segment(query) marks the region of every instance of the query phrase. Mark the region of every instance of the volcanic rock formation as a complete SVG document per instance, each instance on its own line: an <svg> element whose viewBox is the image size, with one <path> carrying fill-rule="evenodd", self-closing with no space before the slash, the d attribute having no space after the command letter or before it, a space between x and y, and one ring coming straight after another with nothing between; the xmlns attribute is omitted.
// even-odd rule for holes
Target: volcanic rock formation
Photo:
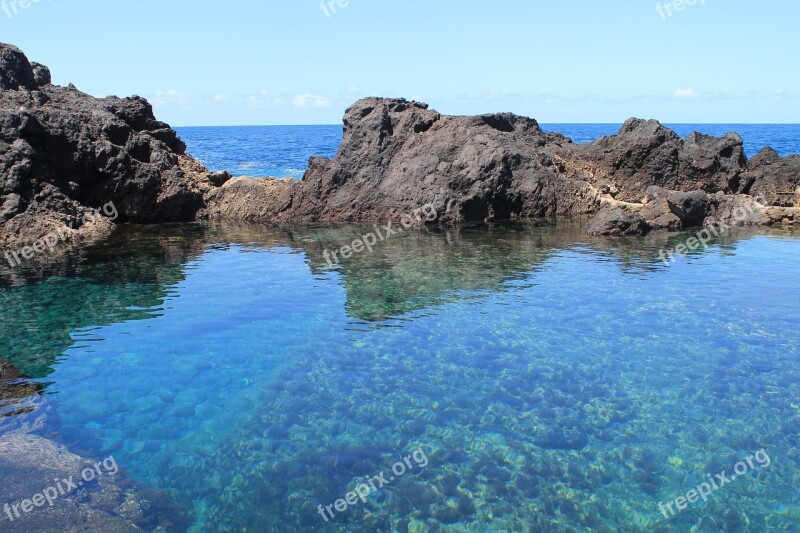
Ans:
<svg viewBox="0 0 800 533"><path fill-rule="evenodd" d="M696 133L682 139L658 122L630 119L617 134L588 144L576 144L562 135L543 132L536 121L507 113L469 117L444 116L420 103L397 99L368 98L355 103L344 115L344 139L334 159L312 158L304 180L236 178L209 192L203 216L279 222L345 222L396 219L430 203L437 210L440 222L451 223L506 219L603 213L602 218L589 226L592 233L613 235L642 234L652 229L676 230L703 224L707 219L734 224L792 223L798 221L798 209L790 208L800 184L800 157L781 158L768 147L748 162L744 154L742 139L734 132L720 139Z"/></svg>
<svg viewBox="0 0 800 533"><path fill-rule="evenodd" d="M70 243L105 236L114 226L107 218L85 216L111 201L120 215L113 222L150 223L214 218L267 222L356 222L396 220L429 204L437 211L439 224L565 215L602 214L589 228L590 233L614 235L642 234L652 229L678 230L712 221L731 224L792 224L800 220L800 155L783 158L767 147L749 161L744 154L742 139L734 132L720 139L695 133L683 139L657 122L630 119L617 134L588 144L576 144L563 135L543 132L535 120L505 113L468 117L444 116L420 103L397 99L366 98L352 105L344 116L344 137L335 159L311 158L304 179L233 178L226 172L211 173L185 152L187 148L168 125L155 119L151 106L142 97L97 99L74 88L53 86L48 68L31 62L17 48L0 43L0 248L20 248L54 231L70 235Z"/></svg>
<svg viewBox="0 0 800 533"><path fill-rule="evenodd" d="M34 384L25 381L25 376L14 366L9 362L0 357L0 417L16 413L17 399L26 398L38 394L38 390Z"/></svg>
<svg viewBox="0 0 800 533"><path fill-rule="evenodd" d="M21 247L51 232L68 234L71 242L108 235L113 225L105 218L89 216L93 210L112 202L120 213L116 222L157 222L191 220L203 205L204 194L210 186L207 171L185 153L185 145L168 125L156 120L149 102L139 97L98 99L74 89L51 85L50 72L46 67L33 63L16 47L0 43L0 206L0 248Z"/></svg>

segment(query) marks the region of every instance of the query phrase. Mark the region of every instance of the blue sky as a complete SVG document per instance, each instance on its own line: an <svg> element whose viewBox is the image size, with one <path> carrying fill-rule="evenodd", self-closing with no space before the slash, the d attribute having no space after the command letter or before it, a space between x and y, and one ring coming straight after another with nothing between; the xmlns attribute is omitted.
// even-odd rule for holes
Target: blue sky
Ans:
<svg viewBox="0 0 800 533"><path fill-rule="evenodd" d="M158 117L175 126L269 124L339 124L344 108L362 96L399 96L425 101L442 113L457 114L510 111L548 122L621 122L632 115L672 123L800 123L800 71L798 67L800 3L786 0L699 0L679 11L662 0L661 16L654 1L500 0L485 1L413 0L351 0L348 6L323 11L318 0L157 0L41 0L9 14L0 8L0 40L20 46L31 59L50 66L57 84L75 83L81 90L98 96L139 94L152 100Z"/></svg>

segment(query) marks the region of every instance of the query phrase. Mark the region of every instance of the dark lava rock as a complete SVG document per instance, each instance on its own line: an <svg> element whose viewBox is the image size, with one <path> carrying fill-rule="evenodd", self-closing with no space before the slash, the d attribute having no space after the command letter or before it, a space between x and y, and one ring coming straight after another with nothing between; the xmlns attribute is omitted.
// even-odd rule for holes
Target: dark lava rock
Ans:
<svg viewBox="0 0 800 533"><path fill-rule="evenodd" d="M618 134L579 146L562 135L544 133L534 120L506 113L473 117L443 116L422 103L398 99L366 98L353 105L345 112L343 140L335 159L313 158L302 181L238 178L210 191L202 216L278 222L347 222L398 219L428 204L436 208L438 222L460 222L597 213L603 205L623 202L640 213L640 218L626 211L612 211L622 218L613 221L608 210L593 227L593 234L642 234L653 228L676 230L703 224L707 217L725 216L725 212L715 209L718 194L728 197L749 192L742 190L746 179L753 190L775 189L773 182L791 190L800 170L800 162L792 158L763 158L748 163L743 151L742 139L733 132L720 139L695 133L683 139L656 121L628 120ZM769 214L760 206L757 211L766 220L790 223L798 217L785 210ZM663 192L655 199L647 194L654 188Z"/></svg>
<svg viewBox="0 0 800 533"><path fill-rule="evenodd" d="M31 62L35 83L40 87L46 85L50 85L52 82L51 77L51 73L48 67L35 62Z"/></svg>
<svg viewBox="0 0 800 533"><path fill-rule="evenodd" d="M50 85L50 71L44 66L30 63L20 49L0 43L0 227L0 248L25 246L53 231L60 231L71 237L70 241L89 240L107 235L113 226L107 219L84 216L111 202L119 213L116 222L138 222L191 221L203 204L204 195L212 186L208 179L208 171L185 153L185 146L169 126L155 119L150 103L141 98L94 98L75 89Z"/></svg>
<svg viewBox="0 0 800 533"><path fill-rule="evenodd" d="M27 377L13 365L0 357L0 416L13 415L25 410L24 406L21 409L18 400L38 395L39 391L36 385L25 379Z"/></svg>
<svg viewBox="0 0 800 533"><path fill-rule="evenodd" d="M676 230L710 222L726 223L742 208L749 209L746 224L796 224L800 219L800 155L782 158L768 148L748 162L740 138L735 132L719 138L696 133L683 138L654 120L629 119L616 134L588 144L576 144L561 134L545 133L535 120L508 113L463 117L442 115L422 103L398 99L365 98L345 111L343 140L334 159L312 157L303 179L232 178L228 172L211 173L186 153L186 146L171 128L154 117L150 104L140 97L97 99L74 88L52 86L48 68L29 61L18 48L0 43L0 248L25 246L53 231L66 232L72 242L104 237L114 226L104 217L84 224L85 214L112 201L120 214L114 222L150 223L215 218L268 222L347 222L400 221L409 214L419 222L454 223L597 213L606 205L625 207L602 211L602 217L592 225L591 233L617 235L641 234L652 228ZM420 209L437 216L419 218Z"/></svg>
<svg viewBox="0 0 800 533"><path fill-rule="evenodd" d="M645 235L649 230L649 226L643 217L638 213L630 209L619 207L615 208L611 207L605 207L599 212L591 222L588 231L589 235L620 236Z"/></svg>
<svg viewBox="0 0 800 533"><path fill-rule="evenodd" d="M215 172L209 175L209 179L214 186L219 187L223 185L230 180L233 176L229 172L225 171L221 171L219 172Z"/></svg>
<svg viewBox="0 0 800 533"><path fill-rule="evenodd" d="M782 158L771 148L765 148L748 162L747 170L741 177L736 192L756 197L762 204L769 206L800 207L800 156L796 155Z"/></svg>
<svg viewBox="0 0 800 533"><path fill-rule="evenodd" d="M744 170L746 161L742 140L737 134L730 134L720 139L696 133L682 139L672 130L653 120L630 119L622 127L618 135L602 138L596 142L578 146L574 149L575 166L581 168L576 177L600 179L618 189L615 199L630 202L640 202L649 187L654 185L668 190L681 191L700 189L710 192L726 190L729 181Z"/></svg>
<svg viewBox="0 0 800 533"><path fill-rule="evenodd" d="M710 211L712 202L707 194L700 190L688 192L678 192L668 196L667 201L672 211L681 221L684 227L688 227L701 225Z"/></svg>
<svg viewBox="0 0 800 533"><path fill-rule="evenodd" d="M8 90L33 89L37 87L33 72L32 66L23 52L16 47L4 44L0 44L0 90Z"/></svg>
<svg viewBox="0 0 800 533"><path fill-rule="evenodd" d="M343 140L335 159L313 158L302 181L236 179L210 193L206 216L275 221L346 221L397 220L428 204L435 208L438 222L463 222L569 213L594 210L595 195L587 184L569 180L558 180L550 159L531 147L571 143L563 136L544 133L534 120L509 114L468 117L445 117L421 103L397 99L368 98L355 103L345 112Z"/></svg>

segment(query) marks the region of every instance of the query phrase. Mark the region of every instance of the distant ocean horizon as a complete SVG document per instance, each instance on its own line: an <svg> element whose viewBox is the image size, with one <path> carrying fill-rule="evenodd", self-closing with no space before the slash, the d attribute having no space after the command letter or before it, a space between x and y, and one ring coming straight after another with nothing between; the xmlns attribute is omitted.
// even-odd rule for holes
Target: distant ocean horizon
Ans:
<svg viewBox="0 0 800 533"><path fill-rule="evenodd" d="M301 178L307 168L308 159L313 156L334 157L342 138L342 124L332 125L242 126L200 126L175 128L188 147L188 151L212 171L227 170L235 176L268 176ZM743 138L746 155L751 157L767 146L773 147L781 156L800 154L800 124L665 124L683 138L695 131L719 137L731 132L736 132ZM592 142L602 137L618 133L622 123L539 123L544 131L564 134L577 143Z"/></svg>

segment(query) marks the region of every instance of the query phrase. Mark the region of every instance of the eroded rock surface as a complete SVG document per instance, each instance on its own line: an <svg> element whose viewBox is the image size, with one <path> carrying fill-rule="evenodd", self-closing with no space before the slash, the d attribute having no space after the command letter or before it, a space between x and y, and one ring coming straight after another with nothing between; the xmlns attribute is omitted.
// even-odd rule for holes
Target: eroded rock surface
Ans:
<svg viewBox="0 0 800 533"><path fill-rule="evenodd" d="M119 215L113 222L157 222L191 220L202 206L205 192L210 186L205 169L185 154L185 145L168 125L155 119L150 104L142 98L95 98L70 87L53 86L48 68L32 62L16 47L0 43L0 207L0 248L13 249L28 245L51 232L62 232L70 243L106 236L114 226L108 217L91 217L92 210L113 202Z"/></svg>
<svg viewBox="0 0 800 533"><path fill-rule="evenodd" d="M302 181L243 178L234 179L210 191L202 216L276 222L346 222L396 219L425 205L434 205L440 222L451 223L503 219L603 213L590 229L592 233L608 235L644 234L652 228L677 230L700 225L710 218L737 224L795 223L798 218L795 193L800 185L800 156L782 158L768 148L748 162L741 138L734 132L720 139L695 133L683 139L656 121L628 120L617 134L582 146L559 134L545 133L533 119L507 114L466 117L444 116L422 104L399 99L367 98L356 103L344 115L344 138L335 159L313 158ZM748 215L734 218L731 210L740 204L748 206Z"/></svg>
<svg viewBox="0 0 800 533"><path fill-rule="evenodd" d="M25 375L13 365L0 357L0 417L11 416L28 411L29 407L25 406L21 400L35 396L40 392L36 385L27 380Z"/></svg>
<svg viewBox="0 0 800 533"><path fill-rule="evenodd" d="M598 214L593 218L588 228L588 232L593 235L621 236L638 235L644 235L649 231L650 227L644 218L640 214L635 211L617 207L615 208L607 206L600 210Z"/></svg>
<svg viewBox="0 0 800 533"><path fill-rule="evenodd" d="M712 221L734 224L796 224L800 218L800 156L781 157L768 147L748 161L741 138L733 132L719 139L696 133L682 138L656 121L628 120L617 134L580 146L561 134L545 133L535 120L506 113L464 117L442 115L424 104L400 99L369 98L358 101L345 112L343 140L334 159L312 157L304 179L233 178L226 172L211 173L186 153L186 147L168 125L154 118L151 106L142 97L97 99L74 88L53 86L48 68L30 61L15 46L0 45L0 248L19 248L54 231L64 232L71 243L106 236L118 222L150 223L202 219L229 219L273 223L398 221L424 206L433 206L441 223L604 213L591 227L593 234L640 234L653 229L678 230ZM86 215L112 201L119 213L114 220Z"/></svg>

